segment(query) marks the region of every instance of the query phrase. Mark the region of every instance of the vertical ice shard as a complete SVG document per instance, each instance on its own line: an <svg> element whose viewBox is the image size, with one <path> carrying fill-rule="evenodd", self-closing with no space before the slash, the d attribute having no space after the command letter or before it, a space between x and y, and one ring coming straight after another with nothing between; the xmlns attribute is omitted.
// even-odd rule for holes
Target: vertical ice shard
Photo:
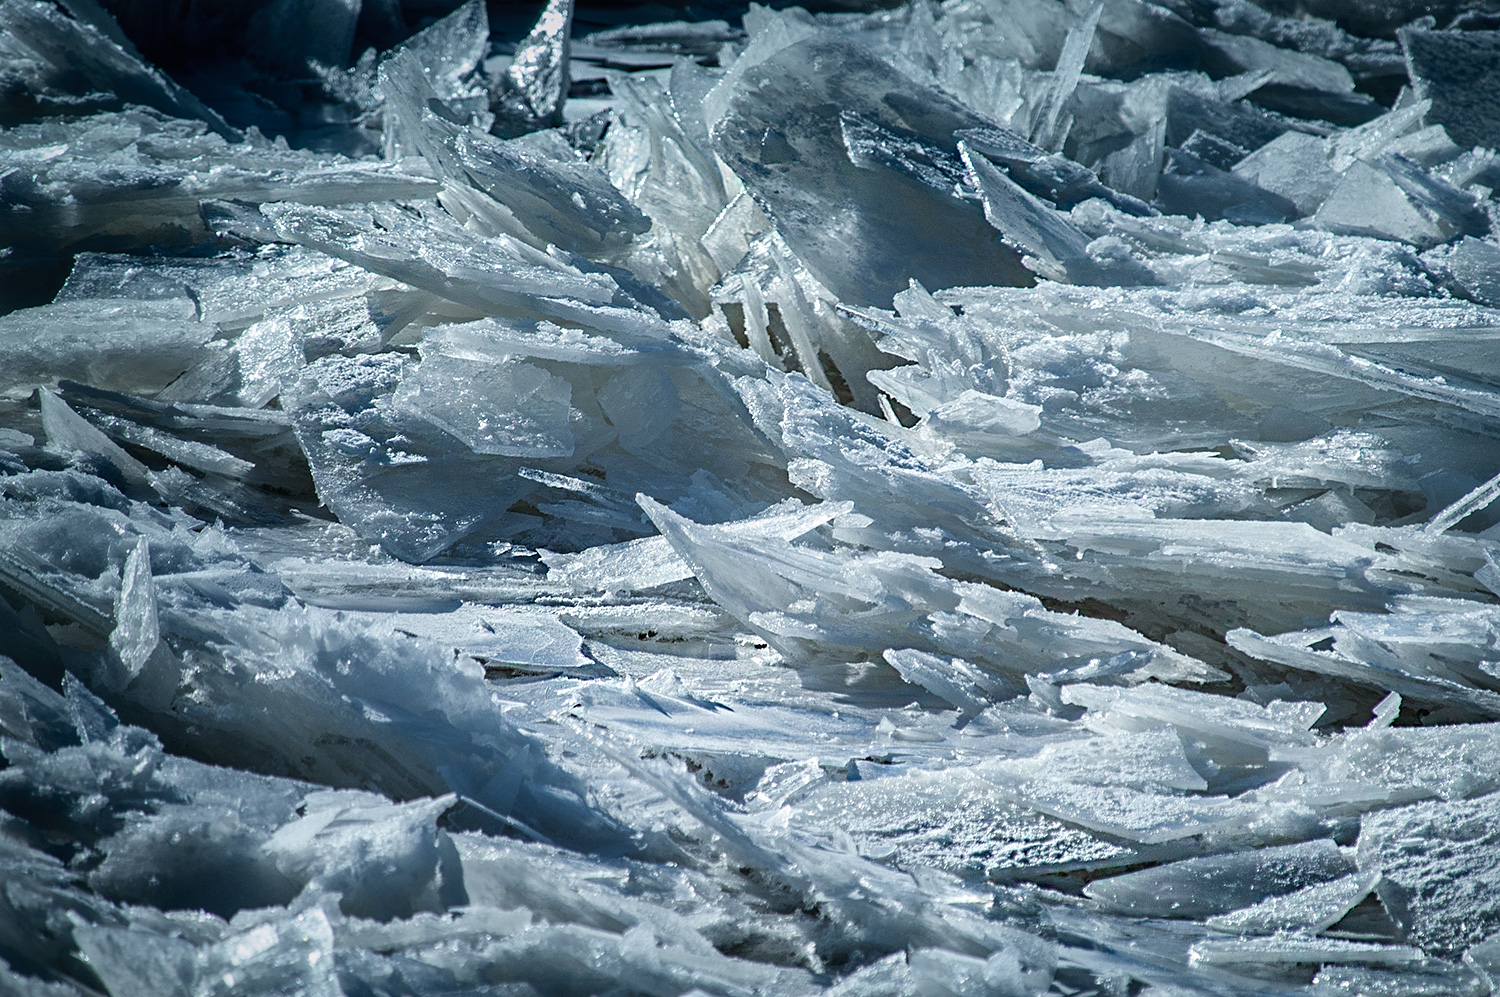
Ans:
<svg viewBox="0 0 1500 997"><path fill-rule="evenodd" d="M503 136L513 136L562 123L563 106L568 94L570 38L575 0L549 0L531 32L518 46L511 64L494 84L491 96L491 109L496 114L495 132Z"/></svg>
<svg viewBox="0 0 1500 997"><path fill-rule="evenodd" d="M156 594L151 571L149 542L142 537L130 552L123 567L121 586L115 606L116 624L108 642L124 671L118 678L123 686L139 674L157 648L160 638Z"/></svg>

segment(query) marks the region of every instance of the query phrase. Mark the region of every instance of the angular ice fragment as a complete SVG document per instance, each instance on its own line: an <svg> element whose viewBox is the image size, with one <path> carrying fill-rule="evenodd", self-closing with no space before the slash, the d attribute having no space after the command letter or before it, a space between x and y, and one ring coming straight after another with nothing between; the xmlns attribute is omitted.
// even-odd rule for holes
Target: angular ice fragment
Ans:
<svg viewBox="0 0 1500 997"><path fill-rule="evenodd" d="M1155 283L1155 279L1148 268L1131 259L1117 260L1090 256L1088 238L1066 217L1027 192L965 143L960 141L959 150L968 169L969 179L979 190L984 203L985 216L1009 244L1024 254L1028 265L1047 278L1068 283L1103 285Z"/></svg>
<svg viewBox="0 0 1500 997"><path fill-rule="evenodd" d="M1054 68L1050 85L1033 126L1032 140L1040 147L1054 151L1061 151L1072 124L1072 116L1064 111L1075 91L1095 37L1100 18L1105 6L1104 0L1097 0L1077 23L1070 27Z"/></svg>
<svg viewBox="0 0 1500 997"><path fill-rule="evenodd" d="M116 602L116 624L109 640L110 647L123 667L123 673L116 679L122 687L139 674L157 648L160 638L156 593L151 572L149 543L144 537L139 539L126 560L122 573L122 583Z"/></svg>
<svg viewBox="0 0 1500 997"><path fill-rule="evenodd" d="M1160 178L1156 203L1164 212L1216 220L1220 218L1242 224L1266 224L1290 220L1297 215L1296 208L1287 198L1264 189L1234 173L1225 172L1180 149L1168 151L1168 166Z"/></svg>
<svg viewBox="0 0 1500 997"><path fill-rule="evenodd" d="M479 65L488 51L490 31L487 7L482 0L468 0L450 14L441 18L400 44L399 49L412 54L441 100L451 100L462 95L466 91L465 80Z"/></svg>
<svg viewBox="0 0 1500 997"><path fill-rule="evenodd" d="M1136 916L1198 918L1226 913L1310 886L1354 873L1355 860L1327 838L1308 842L1188 859L1089 883L1083 893L1109 910Z"/></svg>
<svg viewBox="0 0 1500 997"><path fill-rule="evenodd" d="M1338 922L1374 890L1381 876L1378 868L1348 875L1329 882L1314 884L1293 892L1267 899L1251 907L1207 918L1207 925L1218 930L1246 935L1316 935Z"/></svg>
<svg viewBox="0 0 1500 997"><path fill-rule="evenodd" d="M1154 792L1165 790L1206 791L1208 786L1202 775L1187 761L1179 734L1169 728L1049 744L1033 757L995 762L993 769L1023 778L1108 786L1116 784Z"/></svg>
<svg viewBox="0 0 1500 997"><path fill-rule="evenodd" d="M1456 142L1465 147L1480 146L1491 148L1500 147L1500 107L1495 97L1500 77L1500 32L1492 30L1462 30L1432 31L1413 25L1398 32L1414 89L1419 97L1432 103L1427 120L1443 125Z"/></svg>
<svg viewBox="0 0 1500 997"><path fill-rule="evenodd" d="M1500 306L1500 247L1489 241L1482 241L1466 235L1445 251L1441 250L1434 251L1436 259L1447 271L1464 293L1475 300L1493 307Z"/></svg>
<svg viewBox="0 0 1500 997"><path fill-rule="evenodd" d="M1383 156L1373 164L1360 160L1352 163L1314 216L1316 225L1332 232L1402 241L1424 249L1444 243L1461 234L1482 235L1488 228L1487 221L1477 214L1472 196L1458 190L1397 156Z"/></svg>
<svg viewBox="0 0 1500 997"><path fill-rule="evenodd" d="M1011 179L1034 195L1048 199L1065 211L1090 198L1100 198L1131 215L1150 215L1155 211L1147 204L1103 184L1093 171L1057 153L1050 153L1026 141L1019 135L1009 130L985 127L961 130L955 134L967 147L1006 169Z"/></svg>
<svg viewBox="0 0 1500 997"><path fill-rule="evenodd" d="M1355 964L1330 964L1321 969L1312 981L1314 986L1330 993L1367 995L1371 997L1383 997L1387 994L1402 997L1484 997L1494 989L1484 974L1468 966L1435 959L1426 959L1403 967L1380 968Z"/></svg>
<svg viewBox="0 0 1500 997"><path fill-rule="evenodd" d="M1263 764L1273 749L1290 745L1310 746L1318 743L1318 738L1308 730L1326 710L1322 703L1290 703L1275 701L1263 707L1249 701L1159 685L1143 685L1127 689L1101 687L1087 684L1074 684L1063 687L1062 701L1088 707L1093 725L1124 731L1144 730L1170 723L1178 732L1203 742L1220 763Z"/></svg>
<svg viewBox="0 0 1500 997"><path fill-rule="evenodd" d="M1314 939L1278 937L1262 940L1207 940L1194 943L1189 951L1192 965L1223 966L1246 964L1307 963L1322 964L1354 964L1384 966L1401 966L1416 963L1423 959L1423 952L1419 948L1331 939Z"/></svg>
<svg viewBox="0 0 1500 997"><path fill-rule="evenodd" d="M1190 837L1227 826L1243 826L1263 816L1265 811L1262 805L1221 796L1205 797L1186 797L1137 791L1122 785L1089 785L1057 781L1035 780L1016 787L1013 791L1020 802L1043 813L1115 837L1144 844L1160 844Z"/></svg>
<svg viewBox="0 0 1500 997"><path fill-rule="evenodd" d="M985 127L989 124L937 90L914 83L860 45L835 35L818 35L789 46L736 74L726 116L714 126L714 148L751 191L793 251L839 299L849 303L886 305L913 277L932 288L968 284L1029 284L1031 278L970 202L936 191L908 174L866 160L869 169L854 165L846 149L841 114L849 112L892 133L906 135L952 154L960 129Z"/></svg>
<svg viewBox="0 0 1500 997"><path fill-rule="evenodd" d="M512 62L492 87L491 106L496 116L496 131L501 134L514 135L560 124L569 86L569 50L574 8L574 0L548 0L532 30L516 48Z"/></svg>
<svg viewBox="0 0 1500 997"><path fill-rule="evenodd" d="M412 635L445 645L492 665L539 671L569 670L588 665L591 660L581 653L582 637L551 614L491 608L465 604L460 609L444 613L396 613L370 614L371 626Z"/></svg>
<svg viewBox="0 0 1500 997"><path fill-rule="evenodd" d="M1289 131L1234 164L1232 172L1265 190L1291 201L1300 217L1315 213L1338 183L1339 177L1330 164L1328 142L1322 138L1297 131Z"/></svg>
<svg viewBox="0 0 1500 997"><path fill-rule="evenodd" d="M223 136L235 134L220 116L154 66L147 65L107 11L97 3L65 4L66 14L52 3L11 0L0 6L0 23L10 39L42 62L43 86L81 93L115 94L121 101L146 105L176 116L199 119L208 123Z"/></svg>
<svg viewBox="0 0 1500 997"><path fill-rule="evenodd" d="M1271 80L1280 85L1333 94L1347 93L1354 90L1354 79L1343 65L1328 59L1243 34L1231 34L1211 28L1201 28L1198 33L1207 49L1222 62L1215 66L1211 58L1205 69L1216 75L1232 72L1268 71Z"/></svg>
<svg viewBox="0 0 1500 997"><path fill-rule="evenodd" d="M1500 844L1500 795L1494 794L1463 802L1428 802L1364 815L1356 852L1361 870L1379 870L1385 875L1377 889L1382 902L1413 943L1440 954L1456 954L1500 929L1500 873L1493 859Z"/></svg>
<svg viewBox="0 0 1500 997"><path fill-rule="evenodd" d="M989 703L981 688L982 679L960 659L945 660L935 655L911 649L887 649L882 655L908 683L925 688L939 696L964 713L979 713Z"/></svg>
<svg viewBox="0 0 1500 997"><path fill-rule="evenodd" d="M373 794L345 791L315 792L302 801L303 816L281 827L262 847L282 872L294 881L341 894L340 907L348 915L385 920L395 917L408 917L418 910L442 910L442 833L436 825L436 818L455 804L454 796L395 804Z"/></svg>
<svg viewBox="0 0 1500 997"><path fill-rule="evenodd" d="M403 376L392 397L392 405L429 421L458 438L476 453L521 457L552 457L572 455L575 446L569 419L572 385L536 365L511 360L480 365L472 360L461 361L440 352L425 354L420 364Z"/></svg>
<svg viewBox="0 0 1500 997"><path fill-rule="evenodd" d="M605 591L641 590L693 577L693 570L675 551L665 536L653 536L613 545L596 546L576 554L541 554L551 576L577 587ZM715 528L727 535L740 537L752 543L766 539L793 540L849 512L853 505L847 502L828 502L806 507L795 499L788 499L750 518L720 525Z"/></svg>
<svg viewBox="0 0 1500 997"><path fill-rule="evenodd" d="M49 448L62 452L79 452L95 455L104 459L127 481L137 485L145 485L149 477L148 469L73 410L57 395L45 387L39 387L37 391L42 417L42 424Z"/></svg>
<svg viewBox="0 0 1500 997"><path fill-rule="evenodd" d="M580 160L552 133L547 131L500 143L460 132L455 141L455 153L470 181L510 209L521 223L539 238L567 250L596 257L618 250L650 229L650 221L610 184L600 168Z"/></svg>

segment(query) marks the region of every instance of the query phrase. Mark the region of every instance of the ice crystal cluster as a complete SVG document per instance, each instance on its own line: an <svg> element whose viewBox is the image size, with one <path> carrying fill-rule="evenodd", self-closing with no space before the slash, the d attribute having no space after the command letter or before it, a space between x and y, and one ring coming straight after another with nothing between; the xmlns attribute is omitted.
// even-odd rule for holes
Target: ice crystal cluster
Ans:
<svg viewBox="0 0 1500 997"><path fill-rule="evenodd" d="M481 0L420 17L393 0L287 0L214 4L0 0L0 281L14 298L0 335L0 993L41 997L521 995L1486 995L1500 983L1500 505L1500 100L1500 20L1460 5L1219 0L952 0L829 13L751 7L742 19L581 28L564 0L503 42ZM215 25L235 36L220 72L159 64Z"/></svg>

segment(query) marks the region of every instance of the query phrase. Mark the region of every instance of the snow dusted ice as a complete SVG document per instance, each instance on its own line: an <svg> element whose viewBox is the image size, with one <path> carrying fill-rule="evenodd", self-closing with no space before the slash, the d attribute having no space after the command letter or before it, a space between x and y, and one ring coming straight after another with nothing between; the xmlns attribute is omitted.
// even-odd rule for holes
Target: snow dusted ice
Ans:
<svg viewBox="0 0 1500 997"><path fill-rule="evenodd" d="M0 0L0 957L0 993L26 995L934 995L1488 995L1500 982L1500 504L1500 20L1476 6L1223 0L953 0L820 14L753 6L713 21L592 24L566 0L495 34L484 4L277 0L174 12L132 0Z"/></svg>

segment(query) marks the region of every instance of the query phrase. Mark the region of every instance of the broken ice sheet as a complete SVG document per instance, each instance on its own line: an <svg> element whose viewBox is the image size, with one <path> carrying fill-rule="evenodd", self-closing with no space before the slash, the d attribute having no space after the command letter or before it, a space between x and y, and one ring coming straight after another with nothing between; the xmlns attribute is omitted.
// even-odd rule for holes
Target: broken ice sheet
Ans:
<svg viewBox="0 0 1500 997"><path fill-rule="evenodd" d="M1256 803L1221 796L1205 797L1184 797L1142 792L1122 786L1099 786L1048 780L1023 783L1012 790L1017 800L1040 812L1108 835L1143 844L1159 844L1199 835L1216 828L1242 826L1264 816L1265 810Z"/></svg>
<svg viewBox="0 0 1500 997"><path fill-rule="evenodd" d="M398 383L391 403L399 410L407 410L459 438L476 453L518 457L570 457L575 445L569 420L571 385L536 365L513 361L485 364L480 374L470 383L477 361L452 359L441 353L425 355L421 363ZM454 382L473 386L453 389Z"/></svg>
<svg viewBox="0 0 1500 997"><path fill-rule="evenodd" d="M573 670L591 663L589 658L581 653L582 637L551 614L514 609L494 609L468 604L450 612L432 613L369 613L364 615L371 626L421 638L452 648L495 667L542 672Z"/></svg>
<svg viewBox="0 0 1500 997"><path fill-rule="evenodd" d="M1355 860L1329 839L1188 859L1089 883L1084 894L1110 910L1141 916L1199 918L1222 914L1315 884L1327 882L1354 872Z"/></svg>
<svg viewBox="0 0 1500 997"><path fill-rule="evenodd" d="M1384 876L1377 888L1382 901L1411 941L1437 953L1455 953L1482 940L1500 924L1500 905L1496 901L1495 872L1492 857L1497 834L1495 816L1500 799L1493 795L1463 802L1427 802L1369 814L1363 818L1356 852L1361 869L1379 869Z"/></svg>
<svg viewBox="0 0 1500 997"><path fill-rule="evenodd" d="M728 114L715 128L715 148L746 182L794 250L841 299L852 304L884 304L913 277L930 287L993 283L1027 284L1031 278L974 206L883 168L862 170L846 155L838 111L855 111L866 118L952 150L958 129L984 127L987 123L939 92L905 80L866 49L832 35L819 36L789 46L747 70L733 81Z"/></svg>
<svg viewBox="0 0 1500 997"><path fill-rule="evenodd" d="M1023 779L1057 780L1063 782L1102 785L1116 784L1146 790L1207 791L1207 783L1185 756L1180 738L1174 730L1164 728L1136 733L1050 744L1033 757L999 762L985 770L1003 773Z"/></svg>
<svg viewBox="0 0 1500 997"><path fill-rule="evenodd" d="M1352 964L1385 966L1398 966L1419 962L1422 958L1422 950L1414 947L1376 944L1332 939L1306 939L1278 937L1264 940L1206 940L1192 945L1190 958L1194 964L1213 966L1253 963L1282 963Z"/></svg>
<svg viewBox="0 0 1500 997"><path fill-rule="evenodd" d="M1223 931L1246 935L1316 935L1335 924L1374 890L1382 873L1377 869L1349 875L1326 883L1314 884L1293 892L1267 899L1256 905L1205 919L1208 926Z"/></svg>

